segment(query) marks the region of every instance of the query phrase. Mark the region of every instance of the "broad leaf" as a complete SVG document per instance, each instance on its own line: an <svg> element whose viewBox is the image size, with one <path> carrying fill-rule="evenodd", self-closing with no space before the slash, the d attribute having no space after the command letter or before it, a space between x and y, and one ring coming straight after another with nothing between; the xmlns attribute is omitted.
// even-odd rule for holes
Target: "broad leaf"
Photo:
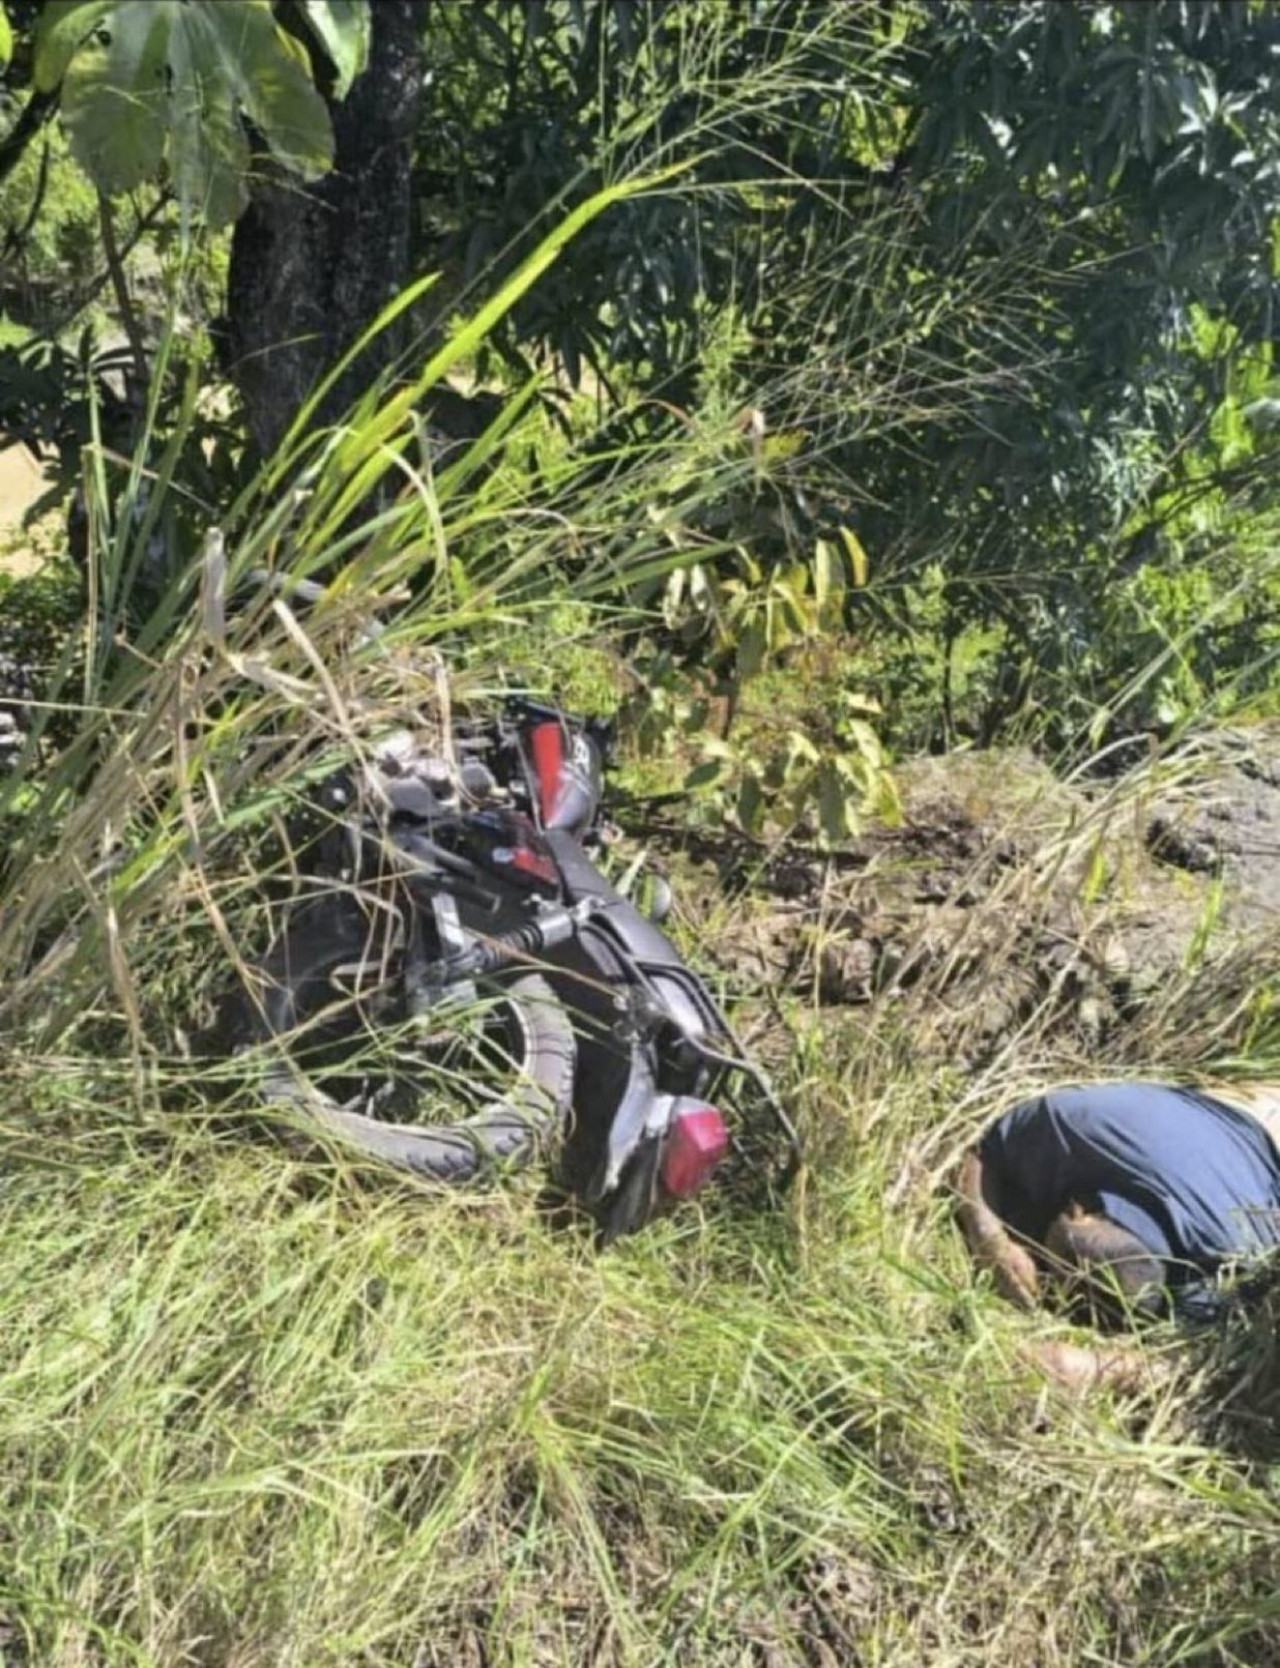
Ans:
<svg viewBox="0 0 1280 1668"><path fill-rule="evenodd" d="M52 92L62 80L74 53L88 41L106 14L112 10L114 0L47 0L37 22L33 73L35 86L41 92Z"/></svg>
<svg viewBox="0 0 1280 1668"><path fill-rule="evenodd" d="M94 180L108 192L129 192L157 174L163 161L168 93L165 80L169 27L167 7L142 0L130 0L113 13L109 43L96 37L73 56L63 78L62 97L65 121L73 154Z"/></svg>
<svg viewBox="0 0 1280 1668"><path fill-rule="evenodd" d="M217 64L235 99L263 135L277 160L306 179L316 179L332 165L333 137L327 109L305 70L283 43L283 33L274 22L268 0L205 0L200 4L187 4L195 25L203 34L211 62Z"/></svg>
<svg viewBox="0 0 1280 1668"><path fill-rule="evenodd" d="M130 190L159 171L167 155L170 178L185 213L200 212L215 226L234 218L245 205L249 147L241 117L251 120L281 165L309 180L319 177L332 163L333 137L327 109L288 37L276 26L268 0L92 0L88 3L49 5L41 17L37 41L37 80L50 88L62 82L62 112L74 155L97 185L109 194Z"/></svg>
<svg viewBox="0 0 1280 1668"><path fill-rule="evenodd" d="M2 4L0 4L0 70L4 69L11 59L13 44L12 29Z"/></svg>
<svg viewBox="0 0 1280 1668"><path fill-rule="evenodd" d="M841 526L839 530L852 565L855 586L864 589L868 582L869 564L865 550L855 532L847 526Z"/></svg>
<svg viewBox="0 0 1280 1668"><path fill-rule="evenodd" d="M172 107L171 177L174 190L186 213L198 208L210 225L223 225L235 219L246 206L250 146L229 88L221 78L201 78L191 58L191 36L185 32L173 38L171 61L176 92Z"/></svg>
<svg viewBox="0 0 1280 1668"><path fill-rule="evenodd" d="M367 0L303 0L302 12L306 22L337 71L334 94L337 99L344 98L354 80L366 66L370 47L371 15Z"/></svg>

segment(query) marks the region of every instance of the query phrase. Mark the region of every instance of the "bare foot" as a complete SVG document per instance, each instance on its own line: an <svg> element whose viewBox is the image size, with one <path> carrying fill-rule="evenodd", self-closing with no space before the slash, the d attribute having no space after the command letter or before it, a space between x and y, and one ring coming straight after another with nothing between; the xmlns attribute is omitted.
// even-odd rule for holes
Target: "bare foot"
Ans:
<svg viewBox="0 0 1280 1668"><path fill-rule="evenodd" d="M1102 1387L1130 1395L1156 1389L1169 1380L1174 1365L1167 1355L1156 1355L1125 1344L1078 1345L1058 1340L1042 1340L1023 1345L1021 1353L1042 1374L1065 1388L1082 1392Z"/></svg>

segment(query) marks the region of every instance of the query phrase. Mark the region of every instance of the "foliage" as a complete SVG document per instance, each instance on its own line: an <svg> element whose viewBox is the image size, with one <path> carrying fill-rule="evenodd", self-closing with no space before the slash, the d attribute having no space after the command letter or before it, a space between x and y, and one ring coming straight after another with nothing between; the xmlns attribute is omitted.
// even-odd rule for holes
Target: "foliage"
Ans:
<svg viewBox="0 0 1280 1668"><path fill-rule="evenodd" d="M367 0L302 0L302 20L331 63L333 70L331 96L340 101L345 97L353 81L366 67L369 55L372 20Z"/></svg>
<svg viewBox="0 0 1280 1668"><path fill-rule="evenodd" d="M95 353L91 333L85 329L73 351L39 338L0 349L0 414L7 434L25 443L37 457L49 449L55 453L62 473L60 497L79 475L81 450L93 439L95 407L100 421L113 440L120 434L123 403L117 383L127 368L127 356L118 351Z"/></svg>
<svg viewBox="0 0 1280 1668"><path fill-rule="evenodd" d="M34 81L37 92L60 91L62 114L76 158L105 193L127 192L156 177L165 162L171 187L185 214L200 213L214 226L233 219L246 204L249 143L242 119L250 121L281 165L305 179L317 178L332 162L332 132L326 107L311 81L305 54L300 57L273 18L268 0L49 0L40 14L35 36ZM315 2L302 12L322 45L333 54L345 89L367 50L367 19L359 8Z"/></svg>
<svg viewBox="0 0 1280 1668"><path fill-rule="evenodd" d="M98 301L101 290L97 194L69 154L65 139L56 128L47 128L0 172L0 310L15 323L10 328L57 334L83 322L83 314L100 326L107 316ZM5 82L0 80L0 133L4 132L11 107Z"/></svg>
<svg viewBox="0 0 1280 1668"><path fill-rule="evenodd" d="M732 703L714 698L667 659L657 657L643 669L641 689L624 710L641 759L648 763L642 778L663 782L662 798L671 797L672 774L661 766L680 768L679 795L688 799L693 822L733 827L775 845L789 837L812 838L825 848L840 848L870 819L892 817L896 800L875 723L881 709L856 691L824 688L824 710L819 721L806 706L816 687L811 668L795 663L772 678L756 676L733 681ZM713 721L718 708L732 721L718 734Z"/></svg>
<svg viewBox="0 0 1280 1668"><path fill-rule="evenodd" d="M28 708L24 736L39 732L50 751L66 745L76 734L77 718L68 709L47 714L43 722L35 723L27 703L42 701L51 686L64 680L69 683L83 672L83 599L81 578L63 553L46 549L40 569L19 579L0 569L0 707ZM6 758L3 768L12 769L15 760ZM0 544L0 563L7 552Z"/></svg>
<svg viewBox="0 0 1280 1668"><path fill-rule="evenodd" d="M295 1664L670 1660L711 1668L741 1663L745 1639L783 1661L811 1661L815 1635L888 1664L1016 1656L1026 1640L1049 1641L1062 1660L1264 1662L1276 1645L1268 1581L1272 1506L1266 1483L1199 1446L1166 1408L1149 1419L1038 1396L1018 1365L1013 1327L991 1301L966 1296L957 1249L914 1200L908 1218L885 1208L897 1173L905 1110L886 1084L857 1165L819 1182L802 1215L784 1226L732 1209L665 1225L605 1261L539 1230L528 1199L498 1196L482 1204L363 1186L341 1171L305 1169L272 1146L230 1143L201 1121L134 1100L129 1081L65 1065L55 1086L23 1071L28 1136L4 1121L5 1222L3 1495L13 1532L4 1545L6 1646L39 1661L167 1662L182 1654L264 1668ZM922 1085L907 1128L921 1134L942 1108ZM827 1096L848 1053L837 1044L819 1079ZM1195 1581L1195 1607L1170 1603L1169 1584ZM93 1105L147 1121L141 1140Z"/></svg>
<svg viewBox="0 0 1280 1668"><path fill-rule="evenodd" d="M0 288L6 312L41 330L56 333L78 321L85 308L91 308L102 286L97 280L100 260L97 194L70 157L64 138L56 133L47 134L40 147L30 149L0 186L0 235L6 255Z"/></svg>
<svg viewBox="0 0 1280 1668"><path fill-rule="evenodd" d="M1267 499L1274 442L1267 340L1275 297L1276 115L1268 77L1277 20L1271 7L1169 4L977 6L500 5L485 3L436 11L424 39L432 85L416 178L419 259L445 273L419 310L435 322L476 304L515 267L542 225L605 181L680 160L680 176L616 204L568 249L555 285L532 286L479 345L476 373L524 377L548 353L570 386L587 387L607 421L592 441L607 468L683 421L723 425L732 411L760 412L769 456L732 478L716 503L700 493L684 534L723 549L701 563L713 586L742 584L741 550L759 574L784 573L850 528L871 557L872 583L847 596L846 624L883 671L888 719L904 740L991 736L1013 720L1064 739L1084 735L1145 664L1153 642L1123 598L1161 586L1132 576L1151 563L1173 576L1183 561L1175 504L1230 502L1235 517ZM284 8L274 24L255 6L255 51L286 54L308 22L323 90L342 93L367 48L362 6ZM114 47L86 46L100 80L159 55L164 12L132 8ZM169 114L150 93L116 135L134 158L154 159ZM36 29L66 49L90 12L65 5L44 13ZM752 662L755 633L743 612L742 665ZM200 6L182 8L182 30L203 29ZM688 648L687 619L663 648ZM18 59L34 14L21 11ZM1147 721L1140 701L1121 722Z"/></svg>
<svg viewBox="0 0 1280 1668"><path fill-rule="evenodd" d="M632 656L638 689L628 707L641 756L678 761L693 757L682 786L696 804L754 836L812 832L825 844L838 847L870 816L890 813L894 797L873 723L881 711L877 703L844 682L842 626L849 569L865 578L865 559L855 535L844 529L844 552L819 540L811 562L765 571L740 547L732 570L695 561L677 568L662 585L663 637L679 645L678 653L663 645ZM823 711L810 710L815 685L823 688Z"/></svg>
<svg viewBox="0 0 1280 1668"><path fill-rule="evenodd" d="M1168 546L1167 503L1196 483L1204 402L1217 403L1237 361L1262 349L1275 311L1278 128L1270 76L1277 24L1273 7L1144 3L1088 8L1051 4L852 7L477 7L453 9L426 43L440 89L420 170L423 258L444 263L443 307L465 286L491 282L522 245L531 207L561 203L640 157L688 157L687 184L601 223L575 250L555 289L512 313L494 341L513 364L550 350L575 386L588 365L600 401L622 410L604 446L704 411L710 365L726 400L764 413L770 434L803 434L802 451L775 470L778 512L749 528L753 560L786 566L851 525L875 560L872 592L851 600L850 624L910 681L914 654L938 660L901 732L939 743L1056 709L1080 669L1072 645L1096 638L1100 601ZM1107 636L1113 652L1049 724L1059 741L1080 733L1141 666L1147 639L1128 652L1121 630ZM1217 463L1218 485L1243 512L1271 478L1264 452L1238 448ZM910 599L922 583L939 601L936 626ZM1231 346L1209 349L1200 319L1227 330ZM705 534L722 535L725 518L703 505ZM1262 433L1254 419L1236 416L1237 435Z"/></svg>
<svg viewBox="0 0 1280 1668"><path fill-rule="evenodd" d="M688 397L708 326L732 295L754 312L777 267L769 232L793 211L801 237L812 205L789 203L785 186L802 174L825 181L838 151L843 99L836 89L854 63L861 83L876 86L877 29L846 7L843 18L826 19L823 6L648 3L640 7L600 0L569 6L485 4L443 8L425 46L438 91L430 108L418 172L424 257L450 274L449 295L491 282L536 236L539 213L556 214L606 180L639 168L685 163L682 187L637 198L578 244L555 291L532 295L495 336L494 347L518 365L541 350L554 353L576 389L586 367L607 391L635 377L677 402Z"/></svg>
<svg viewBox="0 0 1280 1668"><path fill-rule="evenodd" d="M943 262L961 279L1002 268L1016 284L960 355L944 338L934 343L960 377L979 352L994 371L982 398L912 432L909 447L854 446L846 463L875 503L864 532L888 571L942 558L952 626L1000 627L1007 640L999 695L978 722L986 734L1029 699L1052 705L1074 673L1074 645L1093 636L1097 609L1133 565L1161 557L1169 501L1204 486L1204 407L1220 400L1236 358L1265 348L1278 295L1274 232L1280 205L1275 159L1280 141L1271 77L1279 20L1273 7L1125 5L1091 8L1054 4L1018 8L948 5L923 9L903 43L899 74L905 103L901 158L921 220L920 265ZM1241 451L1216 460L1217 485L1229 494L1266 489L1270 465ZM1139 662L1121 660L1108 674L1117 689ZM1208 339L1221 328L1234 344L1224 353ZM1031 685L1043 675L1054 682L1032 696Z"/></svg>
<svg viewBox="0 0 1280 1668"><path fill-rule="evenodd" d="M236 755L267 752L287 727L322 748L342 723L385 722L422 687L378 652L348 671L335 591L307 627L316 664L272 616L227 644L253 643L239 687L214 654L175 653L143 686L165 720L147 740L144 701L114 721L120 747L98 791L126 784L107 823L69 831L27 882L92 897L103 925L92 978L73 937L36 946L75 975L81 997L49 1031L35 1002L0 1088L0 1204L7 1277L0 1288L0 1499L13 1532L0 1541L3 1648L36 1661L315 1663L662 1661L731 1668L751 1643L783 1663L863 1658L907 1668L932 1660L1006 1661L1049 1647L1061 1661L1264 1663L1280 1644L1274 1606L1273 1312L1195 1345L1165 1390L1138 1401L1061 1393L1034 1377L1025 1350L1073 1337L1058 1319L1018 1315L974 1282L937 1186L956 1151L1034 1074L1079 1068L1044 1012L1027 1017L1019 1053L961 1074L938 1027L953 1024L944 970L844 1014L761 980L727 949L734 933L778 931L778 907L679 877L690 948L718 946L723 980L753 1047L766 1050L810 1141L811 1170L787 1201L763 1200L743 1162L708 1197L601 1257L578 1234L548 1228L532 1177L478 1196L385 1181L277 1140L245 1094L245 1061L204 1062L178 1025L231 944L244 952L263 928L260 877L219 859L220 822L237 828L259 784ZM1274 950L1241 987L1200 976L1161 993L1125 1063L1150 1073L1246 1042L1253 1071L1278 1071ZM1044 882L1096 829L1047 840L970 922L1009 945ZM128 840L94 875L65 861L112 827ZM1240 1454L1205 1442L1233 1418L1256 1446ZM1141 781L1109 811L1130 825ZM846 912L837 894L822 927L834 936ZM1173 1341L1158 1331L1145 1347L1156 1362Z"/></svg>

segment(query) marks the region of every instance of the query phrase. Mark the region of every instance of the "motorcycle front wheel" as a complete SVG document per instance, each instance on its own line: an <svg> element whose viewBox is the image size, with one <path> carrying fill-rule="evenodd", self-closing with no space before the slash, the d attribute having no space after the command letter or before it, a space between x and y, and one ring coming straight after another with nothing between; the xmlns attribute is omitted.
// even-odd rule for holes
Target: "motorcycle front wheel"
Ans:
<svg viewBox="0 0 1280 1668"><path fill-rule="evenodd" d="M321 1132L388 1165L443 1181L463 1184L491 1167L521 1165L562 1132L572 1106L576 1043L568 1015L545 979L536 972L513 966L478 983L473 1000L446 999L421 1013L412 1013L403 978L406 919L400 908L367 907L351 894L337 892L313 900L296 910L263 961L256 1038L271 1049L262 1092L268 1103L295 1109Z"/></svg>

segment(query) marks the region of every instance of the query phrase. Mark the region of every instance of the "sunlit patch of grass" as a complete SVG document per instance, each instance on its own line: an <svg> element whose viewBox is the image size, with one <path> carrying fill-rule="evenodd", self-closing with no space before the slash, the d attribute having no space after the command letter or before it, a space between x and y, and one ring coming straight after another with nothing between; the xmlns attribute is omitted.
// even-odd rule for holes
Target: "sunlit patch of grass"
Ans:
<svg viewBox="0 0 1280 1668"><path fill-rule="evenodd" d="M1130 1409L1038 1391L1018 1345L1055 1324L1015 1318L973 1287L941 1202L920 1179L903 1188L903 1162L948 1116L948 1082L902 1071L862 1088L849 1132L789 1203L762 1217L720 1195L600 1257L580 1238L544 1227L531 1188L464 1195L368 1180L137 1092L129 1075L51 1057L0 1125L5 1280L0 1295L0 1489L5 1497L4 1613L38 1661L383 1662L642 1660L827 1660L964 1661L1030 1649L1164 1663L1223 1634L1217 1661L1243 1661L1271 1635L1262 1587L1274 1527L1268 1488L1193 1436L1177 1397ZM835 1030L824 1059L807 1064L809 1115L842 1105L850 1062Z"/></svg>
<svg viewBox="0 0 1280 1668"><path fill-rule="evenodd" d="M1015 1316L973 1283L938 1187L961 1144L1035 1071L1065 1069L1047 1012L1010 1055L968 1080L917 1042L939 1022L939 991L927 980L841 1019L791 996L781 1032L756 998L744 1007L807 1129L811 1165L794 1194L765 1208L746 1183L728 1185L603 1257L538 1214L535 1181L464 1195L374 1176L314 1154L300 1159L265 1130L199 1094L199 1068L119 1046L93 1061L77 1038L113 1021L109 1005L9 1075L0 1120L0 1230L5 1248L0 1376L3 1619L34 1660L281 1663L764 1661L1262 1661L1277 1644L1269 1594L1274 1507L1269 1475L1205 1425L1198 1363L1147 1402L1078 1401L1040 1386L1021 1351L1060 1323ZM1187 1046L1181 1016L1237 1010L1222 973L1203 964L1146 1039L1152 1064ZM988 907L1005 920L1035 916L1036 865L1010 874ZM689 922L691 950L717 926L705 911ZM1093 830L1066 832L1081 853Z"/></svg>

